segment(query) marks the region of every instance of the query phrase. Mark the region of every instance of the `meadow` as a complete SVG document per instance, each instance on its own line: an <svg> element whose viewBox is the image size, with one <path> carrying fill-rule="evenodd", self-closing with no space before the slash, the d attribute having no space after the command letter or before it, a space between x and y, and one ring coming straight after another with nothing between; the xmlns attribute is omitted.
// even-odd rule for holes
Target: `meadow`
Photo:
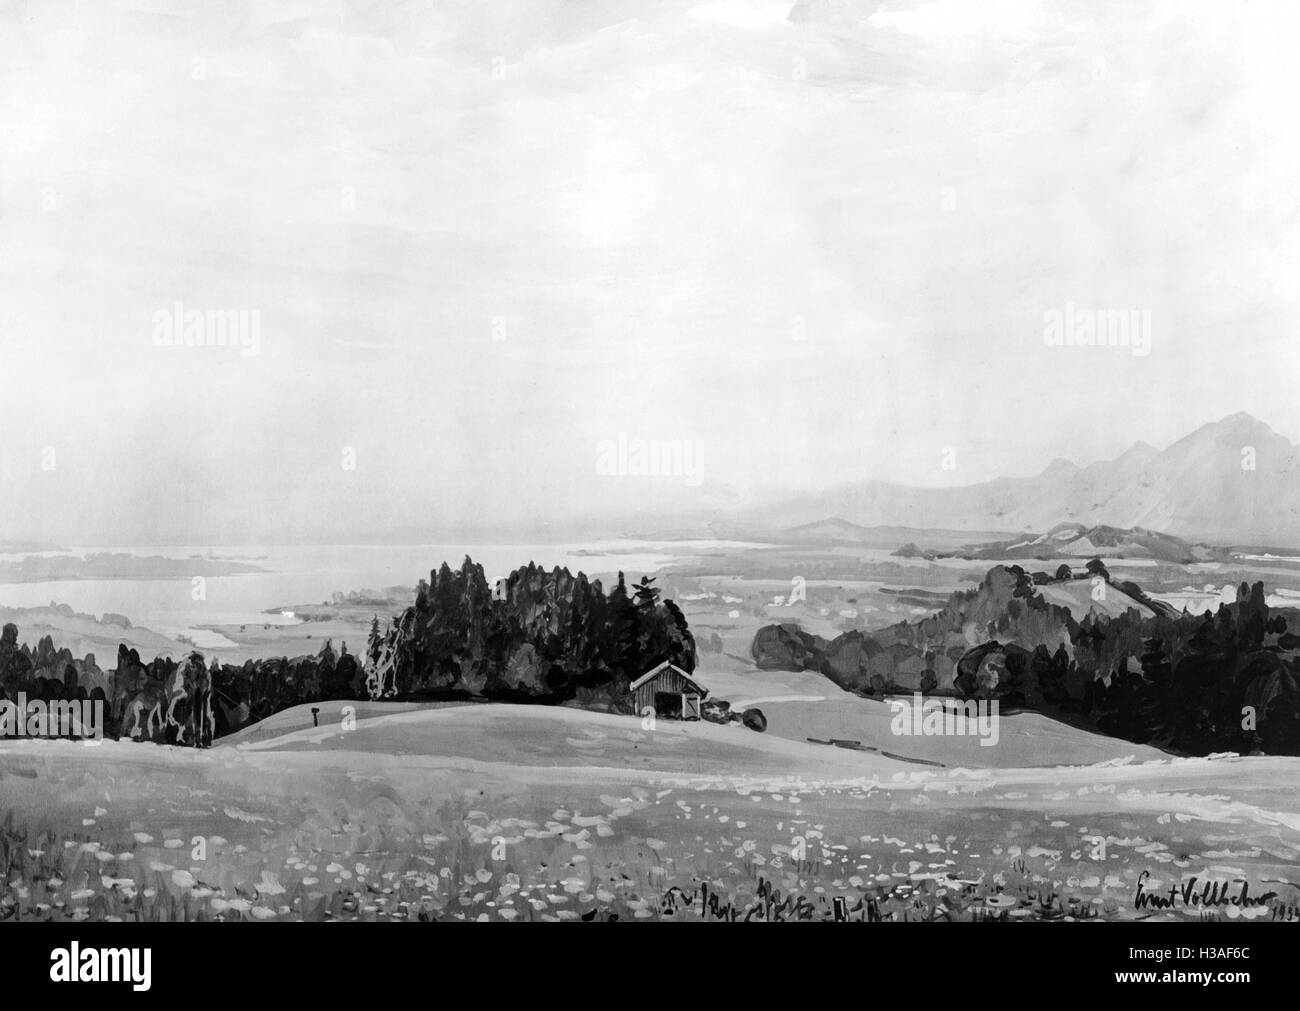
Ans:
<svg viewBox="0 0 1300 1011"><path fill-rule="evenodd" d="M1121 757L1097 765L1030 769L932 768L715 725L665 723L644 730L638 720L573 710L481 705L406 708L400 713L323 713L320 728L296 710L207 752L116 743L6 742L0 749L6 810L0 840L0 917L11 920L821 920L1295 919L1300 908L1300 815L1291 789L1300 759L1133 760ZM1139 895L1170 897L1165 907Z"/></svg>
<svg viewBox="0 0 1300 1011"><path fill-rule="evenodd" d="M1180 759L1028 714L1003 715L998 747L984 748L973 738L893 737L889 702L848 695L819 674L755 670L748 647L761 624L792 619L823 635L915 617L979 576L987 563L928 562L851 549L810 552L701 545L693 558L662 558L661 583L682 604L701 648L697 677L736 708L762 707L769 731L641 720L562 707L380 703L320 703L317 727L307 706L286 710L203 751L112 742L0 741L0 920L556 920L759 919L942 920L1295 919L1300 909L1300 808L1293 791L1300 760L1283 758ZM361 641L372 608L335 603L315 604L308 617L244 626L217 619L212 632L240 644L226 653L311 652L324 637ZM1158 581L1164 591L1234 579L1238 573L1177 566ZM873 751L853 751L809 743L808 738L858 740ZM172 625L193 630L208 604L199 602ZM261 602L295 605L295 584ZM1297 585L1290 568L1270 573L1270 584ZM111 626L98 638L155 633ZM373 574L377 586L399 564L395 557ZM795 579L804 579L805 599L789 600ZM74 620L50 611L53 626Z"/></svg>

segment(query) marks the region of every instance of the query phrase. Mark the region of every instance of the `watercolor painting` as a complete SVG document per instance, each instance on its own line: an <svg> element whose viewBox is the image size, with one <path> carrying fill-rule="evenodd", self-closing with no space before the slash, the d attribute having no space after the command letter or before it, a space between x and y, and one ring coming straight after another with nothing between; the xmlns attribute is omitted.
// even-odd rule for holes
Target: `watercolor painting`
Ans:
<svg viewBox="0 0 1300 1011"><path fill-rule="evenodd" d="M1287 4L1142 0L479 0L206 4L185 0L17 0L0 14L0 922L1293 921L1300 917L1300 315L1299 148L1287 127L1300 80Z"/></svg>

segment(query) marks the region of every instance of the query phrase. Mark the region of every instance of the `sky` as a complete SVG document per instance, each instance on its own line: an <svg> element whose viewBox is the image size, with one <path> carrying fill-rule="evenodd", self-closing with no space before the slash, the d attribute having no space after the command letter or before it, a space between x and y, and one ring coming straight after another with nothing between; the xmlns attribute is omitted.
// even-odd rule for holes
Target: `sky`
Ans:
<svg viewBox="0 0 1300 1011"><path fill-rule="evenodd" d="M55 2L4 4L0 32L0 537L125 544L352 538L437 540L456 532L559 537L590 524L635 531L702 508L735 508L870 478L934 486L1035 473L1060 456L1081 464L1118 455L1139 438L1161 448L1208 421L1245 410L1299 442L1296 201L1300 164L1291 106L1300 89L1295 3L990 0L986 2L535 0L440 3ZM1135 312L1132 341L1113 347L1051 344L1048 321ZM639 475L636 447L653 442L687 452L691 472ZM223 311L243 313L246 346L207 346ZM167 328L197 311L196 345Z"/></svg>

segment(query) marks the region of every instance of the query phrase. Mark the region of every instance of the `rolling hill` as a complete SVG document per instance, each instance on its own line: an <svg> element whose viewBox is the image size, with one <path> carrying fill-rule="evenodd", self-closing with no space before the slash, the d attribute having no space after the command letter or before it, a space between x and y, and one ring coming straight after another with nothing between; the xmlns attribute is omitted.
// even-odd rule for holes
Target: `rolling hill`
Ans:
<svg viewBox="0 0 1300 1011"><path fill-rule="evenodd" d="M900 526L864 527L836 517L796 526L781 532L778 539L783 543L817 545L851 545L871 547L894 547L904 542L922 541L931 548L955 549L969 542L974 534L992 540L1006 537L1006 532L928 529Z"/></svg>
<svg viewBox="0 0 1300 1011"><path fill-rule="evenodd" d="M1103 525L1089 527L1080 523L1061 523L1041 535L1026 534L1014 539L979 545L969 545L946 554L957 557L988 560L1090 558L1101 556L1111 559L1150 559L1178 564L1188 564L1225 559L1229 556L1225 549L1190 543L1182 538L1142 528L1126 529ZM926 541L926 554L945 555ZM912 543L909 551L901 549L897 554L916 554L921 551Z"/></svg>

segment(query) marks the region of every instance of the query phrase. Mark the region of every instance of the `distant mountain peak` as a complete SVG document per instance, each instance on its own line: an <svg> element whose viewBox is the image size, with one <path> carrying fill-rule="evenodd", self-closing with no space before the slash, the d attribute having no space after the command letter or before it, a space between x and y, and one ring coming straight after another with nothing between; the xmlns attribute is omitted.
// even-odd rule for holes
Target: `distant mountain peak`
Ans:
<svg viewBox="0 0 1300 1011"><path fill-rule="evenodd" d="M826 516L874 529L905 525L914 528L956 530L1046 531L1065 520L1093 528L1138 531L1130 539L1144 539L1153 533L1217 544L1295 546L1300 538L1300 448L1249 413L1238 412L1204 425L1161 451L1140 440L1115 459L1099 461L1083 468L1066 459L1056 459L1037 476L948 488L917 488L872 481L806 496L767 512L766 523L785 526ZM1159 555L1168 546L1147 544L1145 548ZM1115 536L1107 529L1098 536Z"/></svg>
<svg viewBox="0 0 1300 1011"><path fill-rule="evenodd" d="M1237 412L1205 426L1199 431L1219 435L1245 438L1258 435L1273 438L1281 438L1270 426L1246 412Z"/></svg>
<svg viewBox="0 0 1300 1011"><path fill-rule="evenodd" d="M1118 465L1141 465L1153 460L1160 455L1160 451L1144 440L1138 440L1123 453L1112 462Z"/></svg>
<svg viewBox="0 0 1300 1011"><path fill-rule="evenodd" d="M1080 469L1074 462L1062 457L1058 457L1051 461L1047 467L1041 472L1040 477L1059 477L1071 475Z"/></svg>
<svg viewBox="0 0 1300 1011"><path fill-rule="evenodd" d="M791 532L819 529L844 529L858 531L865 530L862 526L852 523L837 516L832 516L824 519L801 525L799 527L793 528Z"/></svg>

